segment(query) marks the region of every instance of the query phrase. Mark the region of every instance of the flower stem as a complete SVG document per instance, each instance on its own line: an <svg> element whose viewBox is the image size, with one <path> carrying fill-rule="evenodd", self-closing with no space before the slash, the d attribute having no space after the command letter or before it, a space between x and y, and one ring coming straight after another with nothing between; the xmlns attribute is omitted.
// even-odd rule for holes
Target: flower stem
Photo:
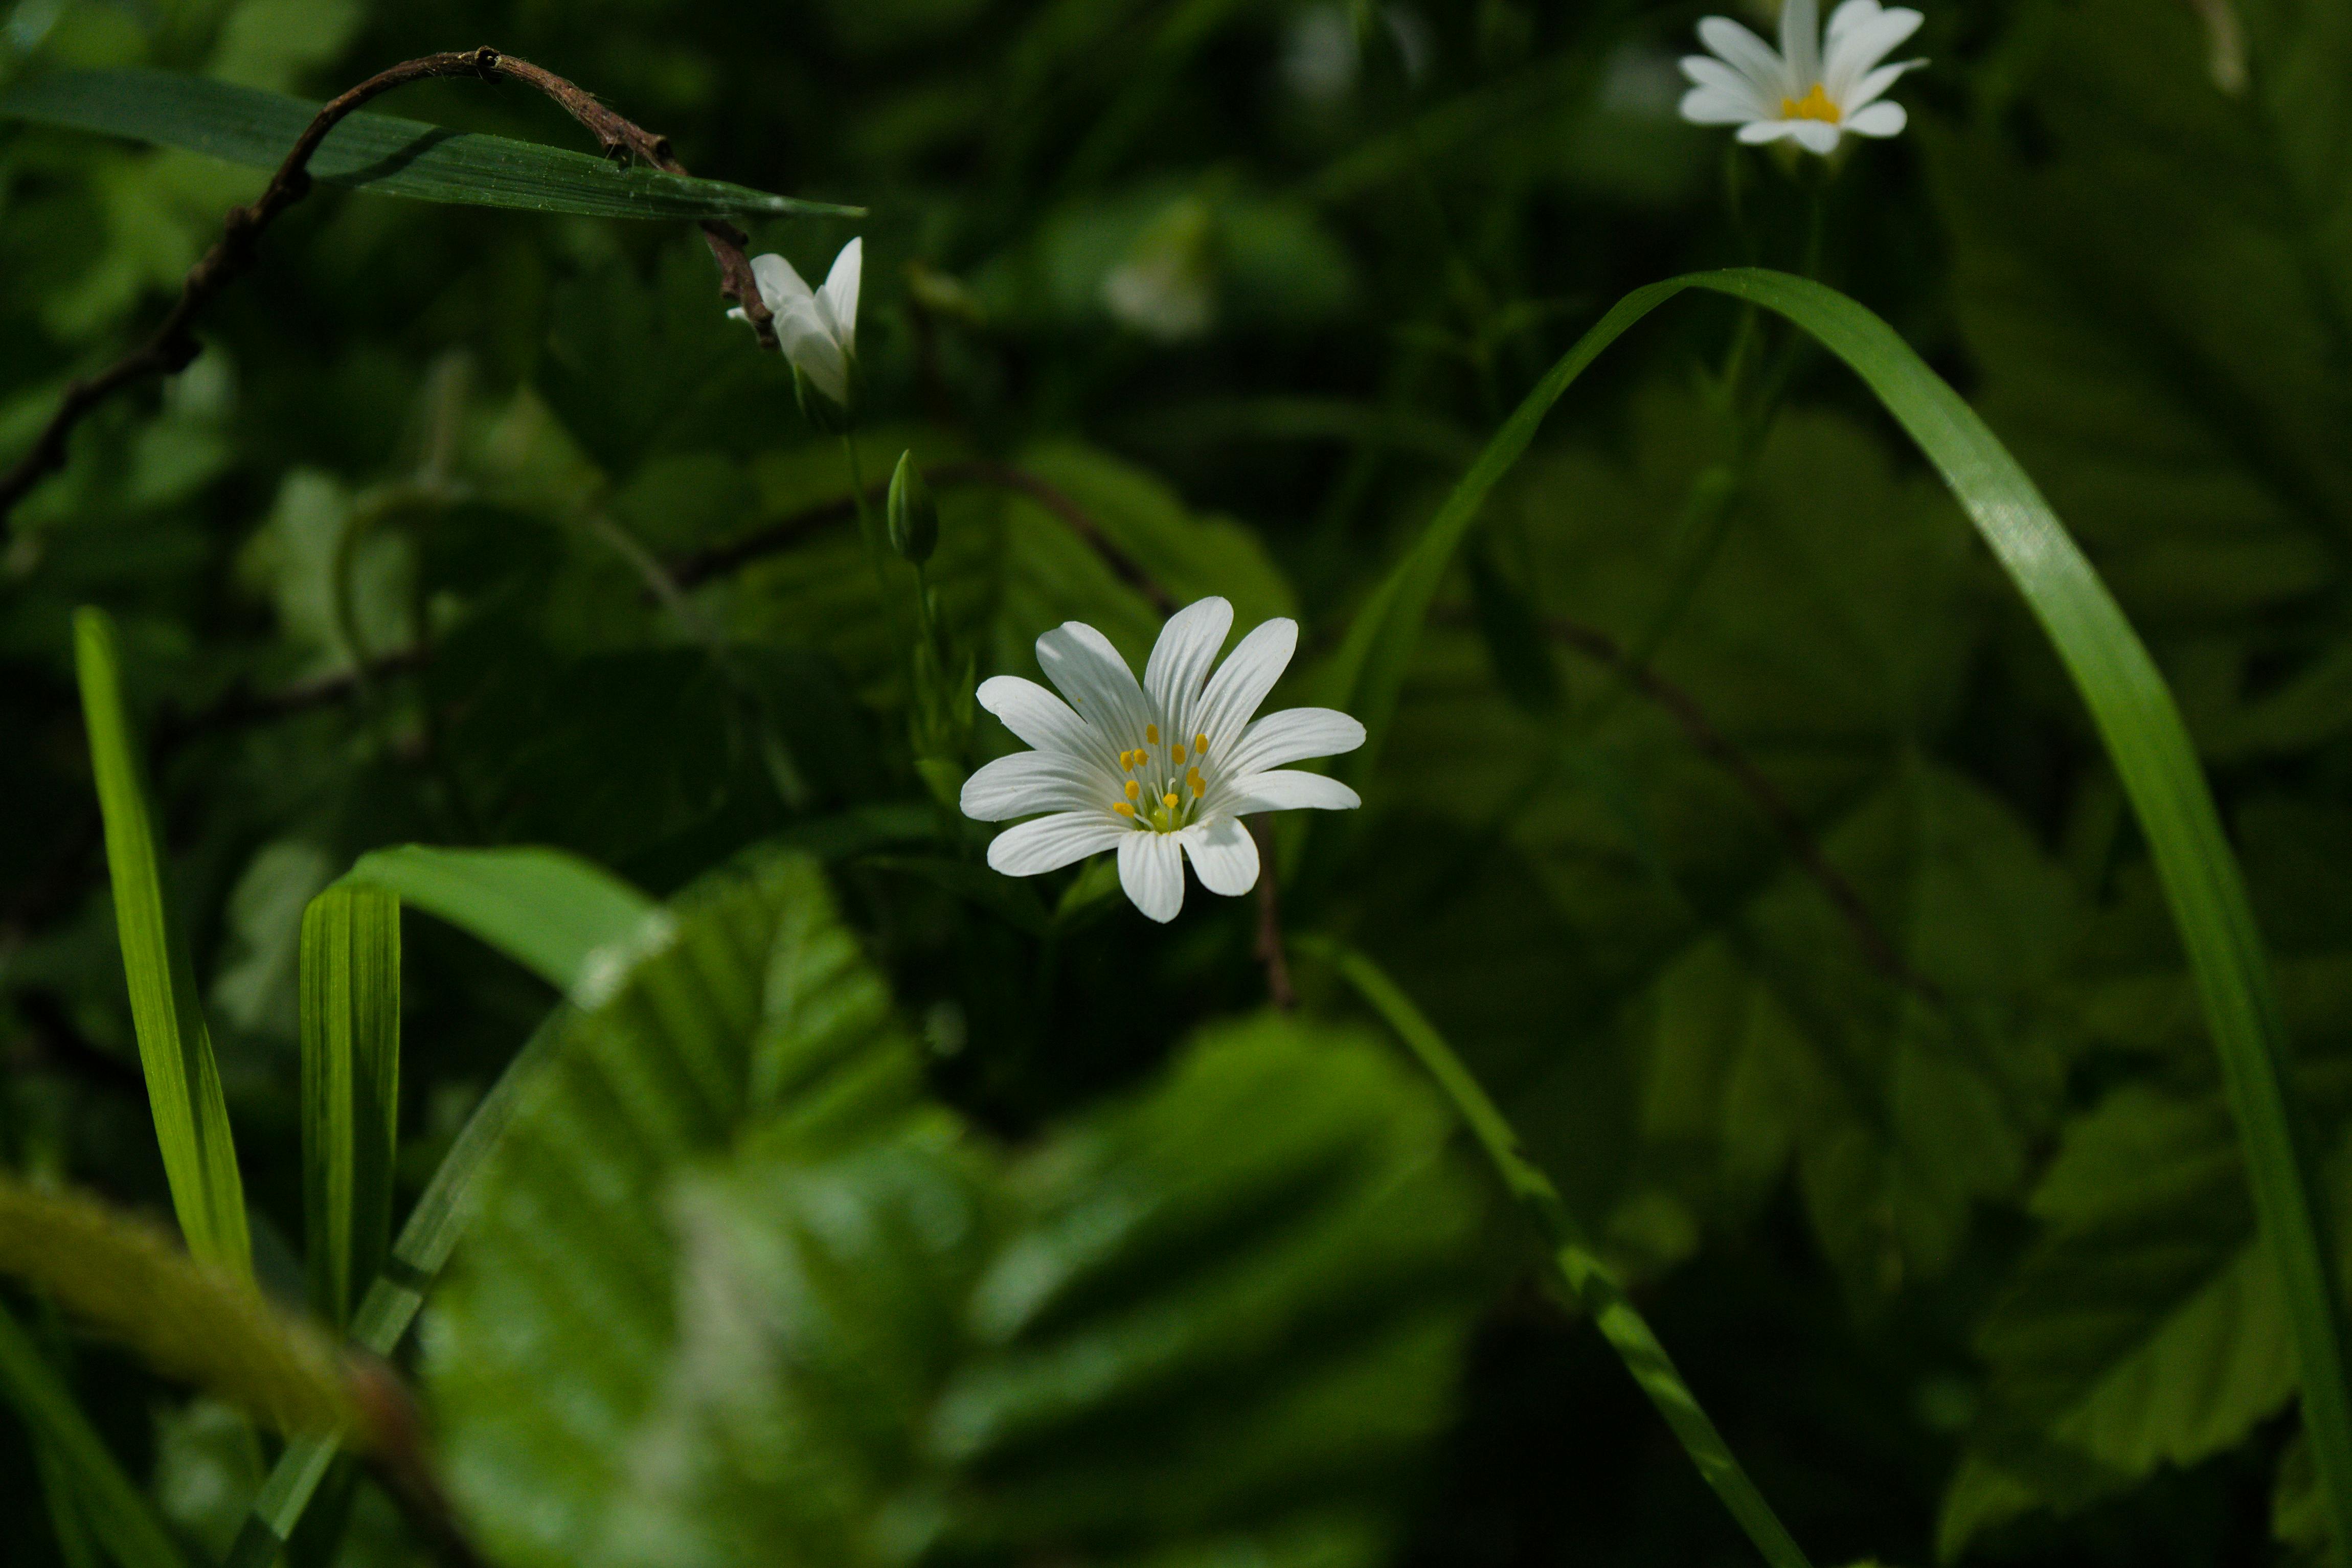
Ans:
<svg viewBox="0 0 2352 1568"><path fill-rule="evenodd" d="M1718 1496L1770 1568L1811 1568L1808 1559L1753 1483L1647 1323L1625 1293L1546 1173L1524 1154L1516 1132L1438 1031L1403 992L1366 956L1328 937L1304 936L1297 947L1330 962L1412 1051L1454 1106L1509 1191L1531 1213L1549 1243L1557 1271L1671 1427L1702 1477Z"/></svg>

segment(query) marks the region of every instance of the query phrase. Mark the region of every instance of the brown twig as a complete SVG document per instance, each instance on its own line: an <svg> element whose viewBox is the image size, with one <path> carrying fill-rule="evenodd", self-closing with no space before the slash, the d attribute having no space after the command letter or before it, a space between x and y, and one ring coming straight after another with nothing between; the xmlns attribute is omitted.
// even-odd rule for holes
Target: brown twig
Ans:
<svg viewBox="0 0 2352 1568"><path fill-rule="evenodd" d="M982 458L939 464L924 469L925 479L936 489L974 484L1020 492L1056 516L1096 552L1114 575L1142 596L1163 616L1177 608L1172 594L1104 532L1099 524L1074 499L1041 477L1013 465ZM670 563L670 576L679 588L692 588L765 557L789 549L821 530L853 520L857 514L855 496L804 509L740 539L699 551ZM878 506L887 500L887 483L868 487L867 503Z"/></svg>
<svg viewBox="0 0 2352 1568"><path fill-rule="evenodd" d="M1269 999L1278 1010L1288 1012L1296 1008L1298 1001L1288 967L1283 939L1275 865L1275 848L1263 817L1254 816L1244 820L1258 849L1260 870L1257 886L1258 921L1254 954L1265 968Z"/></svg>
<svg viewBox="0 0 2352 1568"><path fill-rule="evenodd" d="M150 340L95 375L70 382L53 415L29 450L0 479L0 520L46 475L64 465L69 434L83 417L112 395L136 382L181 371L201 350L193 330L199 314L257 259L259 236L279 214L310 193L310 161L335 125L374 98L401 86L427 79L469 76L494 82L503 75L524 82L550 97L595 136L608 155L635 156L667 172L684 174L666 138L646 132L574 85L530 63L486 47L467 51L439 53L403 62L347 90L320 109L256 201L228 211L221 235L188 272L179 299ZM744 253L747 235L720 220L707 220L700 225L721 274L720 293L742 308L765 347L779 345Z"/></svg>
<svg viewBox="0 0 2352 1568"><path fill-rule="evenodd" d="M1790 852L1847 922L1869 963L1890 979L1938 1006L1944 1001L1940 988L1908 965L1878 925L1857 889L1829 860L1800 814L1751 759L1717 727L1693 695L1631 656L1612 637L1598 629L1561 618L1550 618L1545 627L1553 639L1614 671L1633 690L1661 707L1681 727L1696 749L1728 774L1776 829Z"/></svg>

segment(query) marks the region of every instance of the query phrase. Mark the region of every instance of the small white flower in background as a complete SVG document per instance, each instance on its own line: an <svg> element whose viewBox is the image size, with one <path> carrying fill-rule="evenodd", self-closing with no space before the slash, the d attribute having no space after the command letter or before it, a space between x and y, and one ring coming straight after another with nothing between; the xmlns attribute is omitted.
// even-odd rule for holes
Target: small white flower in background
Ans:
<svg viewBox="0 0 2352 1568"><path fill-rule="evenodd" d="M855 359L856 325L862 268L862 235L848 242L837 256L823 287L813 290L786 258L772 253L753 257L751 265L762 298L772 315L784 354L819 390L837 404L848 404L851 365ZM745 311L739 307L727 312L731 319L748 320Z"/></svg>
<svg viewBox="0 0 2352 1568"><path fill-rule="evenodd" d="M1717 16L1699 22L1698 36L1714 55L1685 57L1680 66L1694 86L1679 106L1684 119L1700 124L1737 124L1740 141L1757 145L1787 137L1818 155L1832 152L1844 133L1883 138L1897 135L1908 122L1902 105L1880 100L1898 78L1925 60L1880 65L1885 57L1912 36L1925 18L1916 9L1882 7L1877 0L1844 0L1829 20L1825 37L1817 35L1817 0L1785 0L1780 19L1780 49L1777 52L1740 24Z"/></svg>
<svg viewBox="0 0 2352 1568"><path fill-rule="evenodd" d="M1172 921L1183 903L1185 856L1209 892L1234 897L1251 891L1261 873L1257 848L1241 818L1248 813L1298 808L1352 810L1361 801L1344 783L1283 765L1353 750L1366 739L1360 722L1334 709L1296 707L1251 720L1296 651L1297 623L1280 617L1259 625L1211 673L1234 620L1230 602L1212 596L1171 617L1153 649L1140 686L1122 656L1097 629L1072 621L1037 641L1039 665L1068 702L1026 679L997 675L978 687L978 701L1034 749L992 761L969 779L961 796L966 815L994 821L1050 812L1002 832L989 847L989 864L1004 874L1023 876L1055 871L1103 850L1117 849L1122 886L1138 910L1157 922Z"/></svg>

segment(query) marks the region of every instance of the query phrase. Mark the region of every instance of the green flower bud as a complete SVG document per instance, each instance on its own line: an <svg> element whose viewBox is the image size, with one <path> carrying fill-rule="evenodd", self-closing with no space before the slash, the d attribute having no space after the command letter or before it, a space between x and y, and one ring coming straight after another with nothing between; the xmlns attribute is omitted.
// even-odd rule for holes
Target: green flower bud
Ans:
<svg viewBox="0 0 2352 1568"><path fill-rule="evenodd" d="M888 537L893 549L902 559L919 565L928 560L935 549L939 532L938 506L919 468L913 464L911 452L903 453L890 480L887 503Z"/></svg>

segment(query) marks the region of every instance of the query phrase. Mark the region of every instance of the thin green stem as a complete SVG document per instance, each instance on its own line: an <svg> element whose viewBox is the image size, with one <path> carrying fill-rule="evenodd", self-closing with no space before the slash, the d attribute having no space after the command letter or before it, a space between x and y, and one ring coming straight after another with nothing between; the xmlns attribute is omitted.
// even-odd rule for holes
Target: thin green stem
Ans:
<svg viewBox="0 0 2352 1568"><path fill-rule="evenodd" d="M1755 1486L1638 1310L1634 1307L1546 1173L1525 1155L1514 1129L1434 1027L1402 991L1367 956L1332 939L1303 936L1294 946L1331 963L1412 1051L1454 1106L1509 1191L1533 1217L1548 1243L1558 1273L1666 1421L1697 1469L1771 1568L1811 1568L1808 1559Z"/></svg>

